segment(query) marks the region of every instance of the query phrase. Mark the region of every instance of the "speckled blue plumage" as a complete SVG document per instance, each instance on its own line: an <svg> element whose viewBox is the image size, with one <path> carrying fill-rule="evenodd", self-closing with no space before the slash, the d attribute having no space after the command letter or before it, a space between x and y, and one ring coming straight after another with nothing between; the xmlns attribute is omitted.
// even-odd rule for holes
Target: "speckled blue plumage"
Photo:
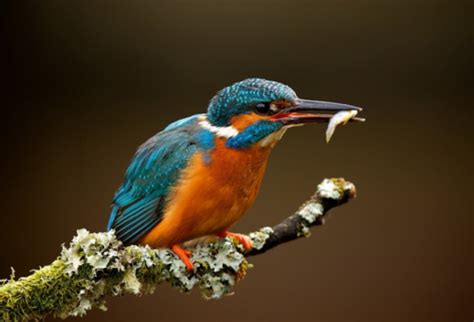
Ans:
<svg viewBox="0 0 474 322"><path fill-rule="evenodd" d="M135 243L161 221L166 204L169 191L178 181L182 173L195 153L201 152L206 163L211 163L211 152L215 147L215 134L199 125L199 119L204 114L197 114L169 124L165 129L151 138L137 150L126 172L123 183L116 192L113 202L107 229L115 229L117 236L125 245ZM215 126L227 126L232 116L249 113L256 103L283 99L293 100L297 97L293 90L286 85L271 81L253 78L245 80L225 88L216 94L209 104L207 115L208 120ZM266 121L259 121L226 141L226 147L236 149L246 149L273 132L281 128L281 123Z"/></svg>
<svg viewBox="0 0 474 322"><path fill-rule="evenodd" d="M278 130L282 127L282 124L278 122L264 121L258 121L248 127L238 135L227 140L226 145L227 147L237 149L244 149L249 147L256 143L270 134Z"/></svg>
<svg viewBox="0 0 474 322"><path fill-rule="evenodd" d="M257 78L250 78L239 82L238 82L221 90L214 96L210 102L207 115L210 122L217 126L224 126L228 125L232 116L250 112L252 107L259 102L269 102L277 100L283 100L294 101L297 97L296 93L287 85L273 81Z"/></svg>
<svg viewBox="0 0 474 322"><path fill-rule="evenodd" d="M159 222L166 202L166 197L170 189L178 179L182 170L187 164L190 159L199 148L199 140L197 136L202 132L197 125L197 116L185 120L180 124L172 124L167 128L150 139L138 149L129 166L122 185L117 191L113 201L113 207L108 225L108 229L114 228L119 239L126 244L134 243Z"/></svg>

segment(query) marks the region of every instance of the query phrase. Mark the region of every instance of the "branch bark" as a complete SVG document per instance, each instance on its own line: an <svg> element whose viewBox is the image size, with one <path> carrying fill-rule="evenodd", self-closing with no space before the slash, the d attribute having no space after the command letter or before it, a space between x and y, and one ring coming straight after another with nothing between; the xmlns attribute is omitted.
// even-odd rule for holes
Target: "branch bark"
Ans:
<svg viewBox="0 0 474 322"><path fill-rule="evenodd" d="M356 190L354 185L342 178L336 179L326 179L319 185L317 190L308 201L301 205L297 212L272 228L270 233L263 246L259 249L255 248L246 254L246 256L254 256L265 252L283 243L303 237L309 237L309 227L318 226L324 224L324 218L327 212L334 207L339 206L347 202L356 196Z"/></svg>
<svg viewBox="0 0 474 322"><path fill-rule="evenodd" d="M283 243L299 238L309 236L310 227L323 224L325 216L330 209L345 203L355 196L356 190L353 184L342 179L325 179L318 187L314 195L300 207L296 213L272 228L266 227L249 234L255 248L247 253L236 240L229 238L206 244L198 244L193 247L191 259L195 267L194 272L188 272L181 261L169 249L152 249L147 246L133 246L123 247L112 232L102 233L91 233L84 229L80 229L67 248L63 246L61 254L53 263L36 271L29 276L16 280L12 277L8 280L0 280L0 321L20 321L32 319L42 319L48 315L64 318L71 316L81 316L94 307L105 310L105 297L127 294L145 294L154 292L157 284L167 281L175 288L183 292L188 292L196 286L205 298L219 298L226 294L230 294L235 283L243 278L251 265L245 258L263 253Z"/></svg>

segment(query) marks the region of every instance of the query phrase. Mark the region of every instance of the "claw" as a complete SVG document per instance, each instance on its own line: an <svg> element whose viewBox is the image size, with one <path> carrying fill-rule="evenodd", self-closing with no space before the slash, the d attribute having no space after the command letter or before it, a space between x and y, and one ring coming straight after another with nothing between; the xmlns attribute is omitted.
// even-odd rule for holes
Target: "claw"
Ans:
<svg viewBox="0 0 474 322"><path fill-rule="evenodd" d="M192 262L191 262L189 257L191 254L192 253L188 250L183 249L183 248L178 245L172 245L171 248L172 251L182 260L186 267L188 271L193 271L194 268Z"/></svg>
<svg viewBox="0 0 474 322"><path fill-rule="evenodd" d="M246 251L250 251L253 247L253 244L251 240L248 236L241 234L224 231L224 232L217 234L217 236L223 238L227 237L231 237L237 239L242 245Z"/></svg>

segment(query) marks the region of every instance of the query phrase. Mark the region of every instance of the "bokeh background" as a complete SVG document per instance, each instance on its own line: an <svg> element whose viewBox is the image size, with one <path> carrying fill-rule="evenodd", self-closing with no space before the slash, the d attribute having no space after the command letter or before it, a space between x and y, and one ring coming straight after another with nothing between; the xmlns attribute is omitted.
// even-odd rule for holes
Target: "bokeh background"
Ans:
<svg viewBox="0 0 474 322"><path fill-rule="evenodd" d="M110 201L137 146L173 120L205 110L209 99L219 88L248 77L258 76L290 84L301 97L345 102L365 107L366 124L352 124L338 129L330 145L324 143L324 126L318 125L290 130L272 156L260 196L254 207L234 230L245 232L276 223L292 213L313 191L323 177L344 176L358 186L358 199L335 210L325 226L314 229L312 238L288 243L251 261L256 265L236 288L236 294L218 301L204 301L196 292L186 296L162 284L152 296L109 299L109 312L92 311L82 321L313 321L468 321L474 319L473 107L473 2L424 0L406 1L367 0L187 1L3 1L1 5L2 53L2 89L0 201L0 277L8 277L12 265L20 277L33 268L48 264L58 255L61 243L69 242L78 227L103 232L108 215Z"/></svg>

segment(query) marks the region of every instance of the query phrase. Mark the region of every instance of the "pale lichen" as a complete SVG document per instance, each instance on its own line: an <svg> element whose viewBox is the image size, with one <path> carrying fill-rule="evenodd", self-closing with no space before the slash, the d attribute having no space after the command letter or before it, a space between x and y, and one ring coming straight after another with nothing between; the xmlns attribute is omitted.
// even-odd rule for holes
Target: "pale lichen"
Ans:
<svg viewBox="0 0 474 322"><path fill-rule="evenodd" d="M342 198L343 194L349 192L351 194L351 198L355 196L355 186L350 182L346 181L342 178L334 178L330 179L325 179L318 185L316 194L319 198L324 199L328 199L339 200Z"/></svg>
<svg viewBox="0 0 474 322"><path fill-rule="evenodd" d="M49 315L64 318L70 316L81 316L93 308L106 310L105 301L106 297L128 294L142 294L153 293L159 283L168 282L175 288L183 292L188 292L197 287L205 298L217 299L225 295L232 294L232 287L246 275L247 270L252 266L244 257L261 253L289 240L302 236L309 236L309 228L321 220L328 209L346 202L355 196L355 188L353 184L341 179L325 179L318 187L316 194L298 210L298 212L273 228L265 227L248 235L256 252L246 252L243 246L234 238L224 238L205 243L193 244L191 258L195 269L190 273L181 260L169 249L153 249L147 246L133 245L125 248L112 231L105 233L91 233L84 229L79 230L68 247L63 246L60 256L51 264L35 271L29 276L15 280L13 271L10 280L0 280L0 321L42 320Z"/></svg>
<svg viewBox="0 0 474 322"><path fill-rule="evenodd" d="M192 273L188 271L183 263L174 253L167 249L153 249L147 246L134 245L125 247L117 240L113 231L105 233L91 233L84 229L80 229L68 247L63 246L60 257L51 265L43 268L27 278L9 282L0 289L0 303L6 307L0 306L0 320L22 320L27 316L37 318L44 317L38 311L46 310L53 315L64 318L68 316L81 316L93 308L106 309L105 300L106 295L143 294L152 293L160 282L169 282L174 288L187 293L197 286L205 298L217 299L231 293L236 282L245 276L247 270L250 266L243 255L243 251L231 239L227 238L208 244L199 244L191 249L192 253L191 259L196 267ZM27 286L29 302L27 306L18 306L18 301L25 299L23 284ZM47 283L45 276L52 281Z"/></svg>
<svg viewBox="0 0 474 322"><path fill-rule="evenodd" d="M308 224L311 224L315 222L317 218L323 215L324 213L324 209L322 205L320 203L316 202L309 202L305 204L297 211L297 214L303 218Z"/></svg>
<svg viewBox="0 0 474 322"><path fill-rule="evenodd" d="M270 236L273 232L273 229L270 227L264 227L259 230L255 232L249 234L250 239L251 239L253 244L253 248L257 249L258 250L262 248L265 244L266 241Z"/></svg>
<svg viewBox="0 0 474 322"><path fill-rule="evenodd" d="M340 200L346 192L355 191L355 188L352 183L348 182L341 178L335 178L331 179L325 179L318 185L316 193L311 200L302 205L296 213L299 216L304 220L297 225L297 237L310 237L310 231L309 227L315 223L320 218L324 216L325 212L323 204L324 200L330 199L333 200Z"/></svg>
<svg viewBox="0 0 474 322"><path fill-rule="evenodd" d="M317 194L320 198L333 199L339 199L341 196L342 191L342 187L339 186L335 180L338 180L336 179L325 179L318 185L317 190Z"/></svg>
<svg viewBox="0 0 474 322"><path fill-rule="evenodd" d="M309 237L311 234L309 227L305 224L301 223L297 228L297 236L300 237L304 236L305 237Z"/></svg>

